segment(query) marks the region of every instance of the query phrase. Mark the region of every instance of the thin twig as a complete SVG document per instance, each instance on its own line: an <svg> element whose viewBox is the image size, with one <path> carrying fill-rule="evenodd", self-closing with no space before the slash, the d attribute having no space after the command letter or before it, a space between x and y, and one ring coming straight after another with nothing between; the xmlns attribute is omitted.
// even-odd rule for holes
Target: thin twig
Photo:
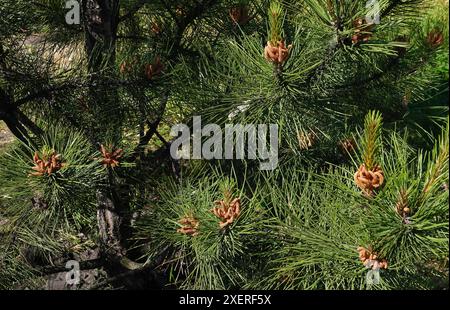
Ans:
<svg viewBox="0 0 450 310"><path fill-rule="evenodd" d="M104 265L104 261L99 258L98 258L90 260L84 261L79 262L80 271L81 270L89 270L99 268L103 266ZM37 271L42 274L47 275L63 272L67 272L68 270L65 265L58 265L56 266L48 266L41 268L41 269Z"/></svg>

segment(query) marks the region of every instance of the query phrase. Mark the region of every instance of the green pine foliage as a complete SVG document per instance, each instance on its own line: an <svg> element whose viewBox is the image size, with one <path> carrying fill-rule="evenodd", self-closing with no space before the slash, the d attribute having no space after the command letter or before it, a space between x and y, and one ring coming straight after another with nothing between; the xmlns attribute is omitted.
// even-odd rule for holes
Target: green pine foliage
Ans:
<svg viewBox="0 0 450 310"><path fill-rule="evenodd" d="M306 0L221 0L107 1L85 0L80 25L67 25L65 0L0 0L0 125L17 139L0 147L0 289L45 288L49 270L61 270L67 260L86 257L86 253L99 253L92 263L87 257L83 268L105 270L109 281L94 284L94 288L148 288L149 272L163 279L157 288L208 289L448 289L449 192L448 43L448 2L441 0L380 0L380 24L372 24L365 16L373 14L366 1ZM202 124L278 124L279 164L275 171L259 171L259 160L176 160L170 157L171 127L182 122L192 128L192 116L202 116ZM367 277L371 267L364 265L364 252L372 254L370 261L382 262L379 283L371 284Z"/></svg>
<svg viewBox="0 0 450 310"><path fill-rule="evenodd" d="M159 268L168 268L163 261L173 264L174 284L181 276L183 280L182 287L193 289L221 289L233 272L241 272L241 276L245 277L245 270L251 268L244 263L248 258L256 266L264 266L263 273L254 272L250 278L246 278L245 287L255 289L385 289L438 288L449 279L446 272L448 248L448 189L444 188L448 181L448 161L445 157L448 150L448 127L429 156L411 148L407 142L407 137L392 133L383 140L379 130L376 138L382 150L378 161L384 171L386 183L374 198L367 198L354 183L353 176L359 165L355 154L355 164L338 167L330 167L319 173L311 171L288 170L269 177L261 177L262 187L252 193L247 183L243 188L248 190L252 200L243 200L242 209L254 211L242 213L241 219L227 231L221 231L217 225L217 220L210 212L214 201L220 198L217 185L187 185L170 191L164 188L163 204L154 208L138 225L139 234L152 237L147 247L153 251L147 254L149 258L164 253L175 260L164 257ZM367 285L366 278L368 270L359 259L357 250L358 246L371 247L376 250L379 256L387 259L389 268L381 271L381 282L377 285ZM180 226L177 220L187 214L193 215L201 222L198 236L186 236L176 232ZM230 259L242 264L229 269L214 269L227 255L219 251L216 247L238 252L239 258ZM371 120L380 121L379 114L371 112L366 119L366 127L358 138L360 148L365 154L364 143L373 130ZM197 273L204 259L212 270L204 273ZM407 216L397 209L400 202L412 210ZM214 174L209 182L228 182L220 175ZM235 234L236 241L230 243L223 234ZM422 198L428 187L434 187L434 192ZM200 251L196 247L208 248L212 252ZM245 235L254 236L255 240L246 240ZM207 274L212 277L207 280L200 278ZM236 283L230 282L228 288ZM246 244L251 246L239 247Z"/></svg>
<svg viewBox="0 0 450 310"><path fill-rule="evenodd" d="M161 196L162 203L152 208L136 226L139 238L146 240L146 259L155 260L163 253L159 267L168 272L173 282L183 288L194 289L222 289L243 287L250 275L250 270L245 267L250 267L252 245L256 242L254 234L262 227L263 216L264 212L254 199L246 196L244 192L238 189L234 179L225 179L217 173L213 176L204 178L201 182L194 184L186 183L181 189L175 188L170 191L165 187ZM224 227L220 226L221 219L211 211L218 205L211 202L218 201L223 201L227 203L236 198L240 198L240 206L241 210L236 220ZM193 235L180 232L184 225L179 221L187 217L195 219L198 225Z"/></svg>
<svg viewBox="0 0 450 310"><path fill-rule="evenodd" d="M100 156L98 152L92 152L89 142L79 133L63 128L60 124L48 129L48 133L36 145L30 146L19 143L14 144L0 156L0 173L2 180L9 180L3 184L0 193L2 210L1 215L8 219L7 231L22 242L47 259L58 253L66 253L76 244L70 244L68 237L76 235L80 232L95 231L95 188L101 185L103 167L96 158ZM35 156L48 159L50 154L59 154L62 167L50 174L46 171L41 175L37 175Z"/></svg>

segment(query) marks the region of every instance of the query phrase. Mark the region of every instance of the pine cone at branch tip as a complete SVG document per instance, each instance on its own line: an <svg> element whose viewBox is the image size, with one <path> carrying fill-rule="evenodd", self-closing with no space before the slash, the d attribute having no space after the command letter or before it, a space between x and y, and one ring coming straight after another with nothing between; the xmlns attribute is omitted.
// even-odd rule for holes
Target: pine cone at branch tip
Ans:
<svg viewBox="0 0 450 310"><path fill-rule="evenodd" d="M264 50L264 55L265 59L272 62L276 64L282 64L288 59L290 50L292 49L292 44L286 47L284 40L280 40L282 41L278 41L277 46L273 46L270 41L267 44Z"/></svg>
<svg viewBox="0 0 450 310"><path fill-rule="evenodd" d="M388 263L386 259L382 259L380 260L377 254L369 249L367 249L363 247L358 247L357 250L359 254L359 258L363 265L374 270L379 269L387 269L388 267Z"/></svg>
<svg viewBox="0 0 450 310"><path fill-rule="evenodd" d="M192 236L196 236L199 234L198 230L200 222L192 216L187 216L183 218L178 222L183 226L181 228L177 229L177 232L183 234Z"/></svg>
<svg viewBox="0 0 450 310"><path fill-rule="evenodd" d="M430 31L427 36L427 40L426 40L429 46L433 48L437 48L438 47L444 43L444 36L443 32L437 29L433 29L435 30Z"/></svg>
<svg viewBox="0 0 450 310"><path fill-rule="evenodd" d="M300 131L298 132L297 133L297 139L299 144L299 148L302 150L307 150L313 147L316 142L317 142L318 138L315 132L311 132L305 133L301 131Z"/></svg>
<svg viewBox="0 0 450 310"><path fill-rule="evenodd" d="M358 170L354 175L354 180L356 184L366 195L371 196L374 194L374 190L379 188L383 185L384 181L384 173L378 165L369 170L366 167L363 163Z"/></svg>
<svg viewBox="0 0 450 310"><path fill-rule="evenodd" d="M54 150L49 156L43 154L42 159L39 155L37 151L36 151L33 157L34 164L36 165L31 169L35 171L29 175L36 176L51 175L55 173L65 166L65 163L61 163L61 154L57 154Z"/></svg>
<svg viewBox="0 0 450 310"><path fill-rule="evenodd" d="M411 211L408 204L408 198L407 193L404 189L400 192L400 196L396 204L396 210L398 214L404 218L408 217L410 215Z"/></svg>
<svg viewBox="0 0 450 310"><path fill-rule="evenodd" d="M224 228L231 224L239 217L241 210L241 203L240 198L235 198L229 203L223 200L215 201L215 203L218 207L213 208L211 211L221 220L219 224L220 228Z"/></svg>
<svg viewBox="0 0 450 310"><path fill-rule="evenodd" d="M104 145L100 145L100 149L102 157L101 163L106 167L110 167L112 168L116 167L120 165L120 161L119 161L123 155L123 150L121 149L115 149L110 145L108 146L108 150Z"/></svg>
<svg viewBox="0 0 450 310"><path fill-rule="evenodd" d="M366 43L370 40L373 34L374 24L368 24L364 19L360 18L357 19L353 21L353 23L354 28L356 28L353 35L352 36L352 42L353 44L357 44L362 42Z"/></svg>

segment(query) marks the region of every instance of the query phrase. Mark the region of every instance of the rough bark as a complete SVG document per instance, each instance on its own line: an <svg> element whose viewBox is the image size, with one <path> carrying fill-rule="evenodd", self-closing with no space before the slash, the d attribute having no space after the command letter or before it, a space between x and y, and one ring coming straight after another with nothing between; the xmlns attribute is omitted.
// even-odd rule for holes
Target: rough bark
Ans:
<svg viewBox="0 0 450 310"><path fill-rule="evenodd" d="M84 0L82 4L85 33L85 40L87 55L89 55L89 69L94 72L98 70L106 60L106 63L110 63L114 61L115 55L116 36L119 19L119 0Z"/></svg>
<svg viewBox="0 0 450 310"><path fill-rule="evenodd" d="M108 71L115 63L116 34L119 17L119 0L84 0L82 4L86 51L89 58L88 68L91 74L90 100L96 116L91 127L91 140L96 141L100 144L106 140L119 141L121 116L118 112L117 101L117 91L101 87L106 83L102 83L107 77ZM105 186L97 190L97 219L99 232L101 255L110 265L109 271L113 273L120 271L113 266L120 264L126 268L131 267L126 264L126 249L123 244L123 237L121 231L124 224L124 214L127 208L122 204L116 188L112 172L108 171Z"/></svg>
<svg viewBox="0 0 450 310"><path fill-rule="evenodd" d="M29 144L32 142L31 138L26 128L27 126L36 135L43 133L36 125L21 112L16 108L8 94L4 90L0 88L0 120L3 120L8 128L14 136L24 143Z"/></svg>
<svg viewBox="0 0 450 310"><path fill-rule="evenodd" d="M9 94L7 89L0 88L0 120L3 120L13 135L24 143L27 144L33 143L28 133L27 128L36 136L42 135L43 133L41 129L19 109L18 105L14 102L11 95ZM7 65L5 61L5 52L3 46L0 45L0 69L7 70Z"/></svg>

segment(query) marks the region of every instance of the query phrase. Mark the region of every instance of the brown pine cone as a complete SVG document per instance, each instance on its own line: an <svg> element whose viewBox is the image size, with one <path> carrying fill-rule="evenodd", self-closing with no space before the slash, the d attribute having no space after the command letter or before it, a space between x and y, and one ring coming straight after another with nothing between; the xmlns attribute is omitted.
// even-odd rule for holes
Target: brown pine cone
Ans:
<svg viewBox="0 0 450 310"><path fill-rule="evenodd" d="M437 29L433 29L427 36L427 40L426 40L429 46L433 48L437 48L438 47L444 43L444 37L443 32Z"/></svg>
<svg viewBox="0 0 450 310"><path fill-rule="evenodd" d="M359 253L359 258L364 265L373 269L373 270L378 269L386 269L388 268L388 264L386 259L382 259L382 260L379 259L377 254L371 250L363 247L358 247L357 249Z"/></svg>
<svg viewBox="0 0 450 310"><path fill-rule="evenodd" d="M113 168L118 166L120 165L120 161L119 161L123 155L123 150L121 149L114 149L112 145L108 145L108 151L107 148L103 145L101 145L100 148L101 153L103 158L102 158L101 162L104 166L105 167L109 167Z"/></svg>
<svg viewBox="0 0 450 310"><path fill-rule="evenodd" d="M158 22L154 21L151 24L151 31L154 35L158 35L160 34L162 30L161 27Z"/></svg>
<svg viewBox="0 0 450 310"><path fill-rule="evenodd" d="M31 168L36 172L30 173L30 175L35 176L51 175L55 173L61 169L65 164L60 161L61 155L53 151L49 156L45 155L41 159L37 151L36 151L33 157L33 159L35 166Z"/></svg>
<svg viewBox="0 0 450 310"><path fill-rule="evenodd" d="M214 202L217 205L221 207L212 208L214 209L210 210L219 218L221 219L220 223L219 224L220 228L224 228L232 223L239 217L240 213L240 198L236 198L229 203L228 203L223 200Z"/></svg>
<svg viewBox="0 0 450 310"><path fill-rule="evenodd" d="M367 167L363 164L354 175L354 180L356 184L366 195L371 196L374 194L374 190L382 186L384 182L384 174L380 166L376 166L369 170L365 168Z"/></svg>
<svg viewBox="0 0 450 310"><path fill-rule="evenodd" d="M124 62L121 63L119 69L121 74L124 74L129 71L129 65L128 63L124 61Z"/></svg>
<svg viewBox="0 0 450 310"><path fill-rule="evenodd" d="M177 232L188 235L192 236L196 236L199 234L198 230L200 222L192 216L187 216L182 219L178 222L183 226L181 228L177 229Z"/></svg>
<svg viewBox="0 0 450 310"><path fill-rule="evenodd" d="M357 44L363 42L365 42L364 43L369 41L373 34L373 30L374 26L373 24L368 24L364 19L360 18L357 19L353 21L353 23L354 28L356 28L353 35L352 36L352 42L353 44Z"/></svg>
<svg viewBox="0 0 450 310"><path fill-rule="evenodd" d="M288 59L290 50L292 48L292 44L286 47L285 43L283 40L278 42L277 46L274 46L269 42L268 41L264 51L264 55L266 59L267 60L272 62L276 64L281 64L285 62Z"/></svg>

